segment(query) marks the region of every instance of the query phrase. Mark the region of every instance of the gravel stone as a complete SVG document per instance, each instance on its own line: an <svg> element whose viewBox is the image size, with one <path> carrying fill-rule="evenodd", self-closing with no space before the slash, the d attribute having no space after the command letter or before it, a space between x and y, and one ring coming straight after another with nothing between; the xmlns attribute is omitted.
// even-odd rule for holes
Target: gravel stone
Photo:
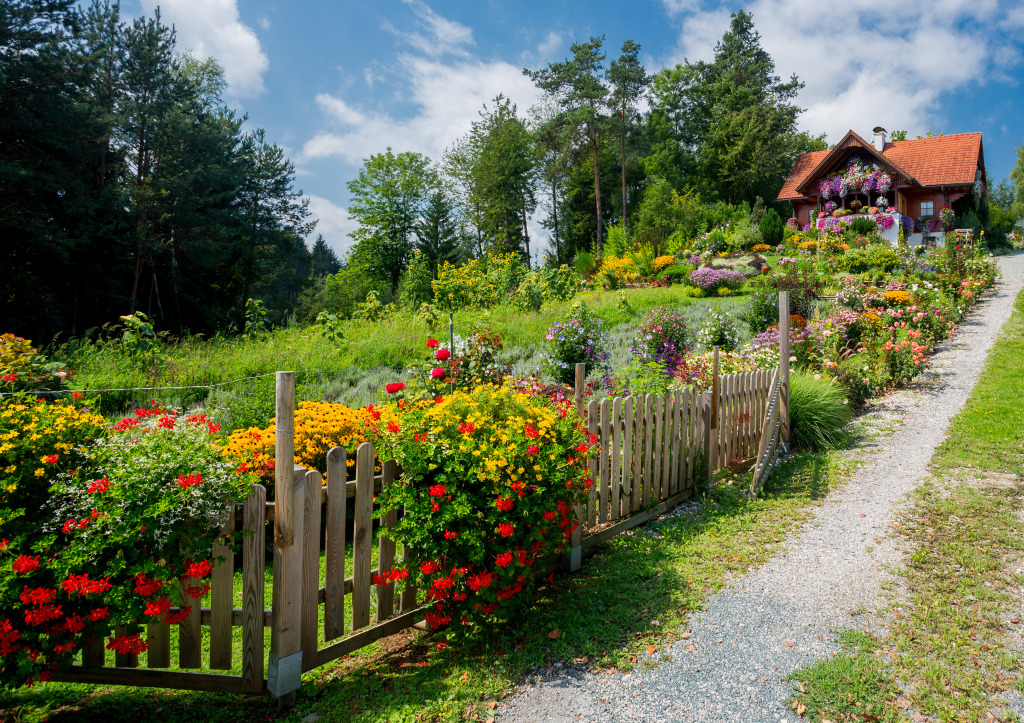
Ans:
<svg viewBox="0 0 1024 723"><path fill-rule="evenodd" d="M500 723L603 721L697 721L776 722L801 720L784 705L793 687L782 679L794 670L839 651L830 630L851 627L852 615L881 604L881 586L890 574L885 571L901 562L901 554L889 533L895 514L907 495L926 478L928 464L952 417L962 408L978 378L988 352L1011 313L1014 300L1024 284L1024 252L999 258L1003 279L932 358L932 367L907 387L875 402L858 421L864 428L882 431L852 453L865 462L842 488L834 491L779 555L761 567L733 580L724 590L709 597L704 611L693 615L688 626L693 653L678 644L655 668L623 674L572 669L537 671L529 688L523 685L497 708Z"/></svg>

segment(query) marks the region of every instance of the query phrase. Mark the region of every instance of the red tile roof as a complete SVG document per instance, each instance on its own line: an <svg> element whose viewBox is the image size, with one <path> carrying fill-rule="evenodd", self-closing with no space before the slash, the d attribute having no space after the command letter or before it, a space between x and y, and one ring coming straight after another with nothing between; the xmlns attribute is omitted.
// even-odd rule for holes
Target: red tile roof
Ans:
<svg viewBox="0 0 1024 723"><path fill-rule="evenodd" d="M886 143L883 154L886 159L924 186L955 185L968 185L974 182L977 170L981 164L982 140L980 132L959 134ZM797 159L778 197L779 200L790 200L802 197L797 189L814 172L830 151L816 151L803 154Z"/></svg>

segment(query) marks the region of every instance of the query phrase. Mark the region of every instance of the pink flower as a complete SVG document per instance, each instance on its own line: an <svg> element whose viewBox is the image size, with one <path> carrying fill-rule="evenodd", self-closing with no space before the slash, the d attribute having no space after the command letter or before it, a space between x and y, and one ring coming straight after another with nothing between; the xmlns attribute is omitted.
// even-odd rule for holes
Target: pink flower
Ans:
<svg viewBox="0 0 1024 723"><path fill-rule="evenodd" d="M437 367L432 370L431 374L432 378L436 379L440 379L444 377L446 373L444 369L440 367Z"/></svg>
<svg viewBox="0 0 1024 723"><path fill-rule="evenodd" d="M451 352L447 349L440 349L435 353L435 357L440 361L444 361L448 360L451 356Z"/></svg>

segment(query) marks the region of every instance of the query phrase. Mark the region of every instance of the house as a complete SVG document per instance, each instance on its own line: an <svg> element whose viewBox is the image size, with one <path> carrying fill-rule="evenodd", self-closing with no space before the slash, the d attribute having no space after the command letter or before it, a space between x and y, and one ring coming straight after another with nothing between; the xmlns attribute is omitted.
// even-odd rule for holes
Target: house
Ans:
<svg viewBox="0 0 1024 723"><path fill-rule="evenodd" d="M939 216L942 208L950 207L959 213L977 207L977 203L987 192L981 133L967 133L888 142L885 128L875 127L870 143L851 129L833 149L806 153L798 157L778 197L778 201L790 201L799 226L836 224L832 217L847 209L869 212L875 217L890 216L879 223L881 233L895 243L902 223L909 246L941 240L942 228Z"/></svg>

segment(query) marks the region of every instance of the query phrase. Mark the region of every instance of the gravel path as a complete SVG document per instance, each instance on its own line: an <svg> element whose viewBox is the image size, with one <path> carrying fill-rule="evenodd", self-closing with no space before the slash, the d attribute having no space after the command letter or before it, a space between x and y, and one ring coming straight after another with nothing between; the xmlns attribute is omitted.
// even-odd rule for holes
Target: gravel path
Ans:
<svg viewBox="0 0 1024 723"><path fill-rule="evenodd" d="M689 620L693 652L684 652L677 642L673 657L650 670L625 674L592 673L580 670L563 670L533 675L498 710L501 723L547 721L734 721L746 723L800 720L783 704L793 687L782 680L790 672L837 651L829 631L851 625L851 612L877 605L887 566L900 562L900 554L886 533L895 509L923 479L929 461L951 418L961 409L976 382L988 352L1012 310L1013 300L1024 285L1024 253L999 259L1003 277L997 291L986 298L954 337L941 346L930 370L909 387L876 402L859 423L894 432L877 438L857 451L865 463L844 486L830 496L782 554L710 597L705 610Z"/></svg>

